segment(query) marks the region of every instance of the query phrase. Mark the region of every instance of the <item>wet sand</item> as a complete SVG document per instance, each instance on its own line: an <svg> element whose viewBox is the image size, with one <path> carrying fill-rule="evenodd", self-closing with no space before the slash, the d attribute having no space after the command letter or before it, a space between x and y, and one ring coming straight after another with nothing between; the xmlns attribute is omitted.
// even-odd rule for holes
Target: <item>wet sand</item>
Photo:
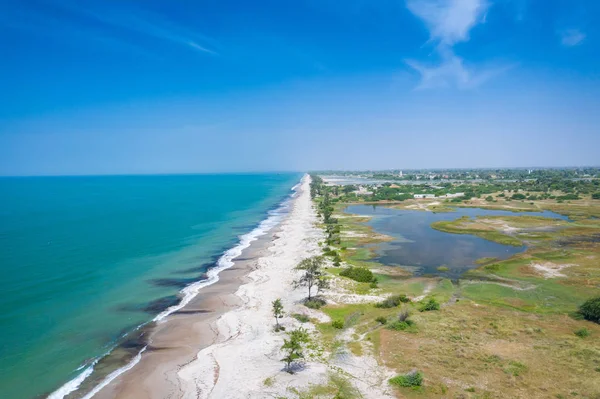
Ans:
<svg viewBox="0 0 600 399"><path fill-rule="evenodd" d="M203 288L199 294L189 304L160 323L156 324L149 333L148 347L142 355L140 362L131 369L118 377L94 396L94 398L130 398L151 397L156 398L179 397L183 394L176 375L181 368L195 359L198 352L202 349L219 342L218 335L214 324L221 315L241 305L241 300L235 293L241 285L248 282L247 275L257 267L257 260L264 255L268 247L278 235L279 227L275 228L255 241L234 260L234 266L221 272L217 283Z"/></svg>

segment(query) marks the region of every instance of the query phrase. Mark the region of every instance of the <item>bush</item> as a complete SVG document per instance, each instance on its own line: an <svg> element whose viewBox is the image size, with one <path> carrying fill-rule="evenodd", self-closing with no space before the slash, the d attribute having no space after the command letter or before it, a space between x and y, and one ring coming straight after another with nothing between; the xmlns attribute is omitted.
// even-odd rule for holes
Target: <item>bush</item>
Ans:
<svg viewBox="0 0 600 399"><path fill-rule="evenodd" d="M403 321L398 320L388 324L388 328L392 330L399 331L403 331L410 327L414 325L413 321L409 319L407 319Z"/></svg>
<svg viewBox="0 0 600 399"><path fill-rule="evenodd" d="M520 193L515 193L517 194L513 194L511 198L515 200L521 200L526 199L526 197L525 195Z"/></svg>
<svg viewBox="0 0 600 399"><path fill-rule="evenodd" d="M377 281L374 281L370 283L369 286L372 289L378 288L378 286Z"/></svg>
<svg viewBox="0 0 600 399"><path fill-rule="evenodd" d="M596 199L600 200L600 192L596 192L598 193L593 193L592 195L592 199Z"/></svg>
<svg viewBox="0 0 600 399"><path fill-rule="evenodd" d="M344 321L342 320L335 320L331 322L332 327L333 327L337 329L343 329L344 327Z"/></svg>
<svg viewBox="0 0 600 399"><path fill-rule="evenodd" d="M405 295L403 294L399 294L401 295L395 295L385 299L385 300L381 302L376 304L375 306L379 308L391 308L396 307L402 303L409 303L410 299Z"/></svg>
<svg viewBox="0 0 600 399"><path fill-rule="evenodd" d="M494 200L495 199L491 196L487 196L485 200L488 202L493 202Z"/></svg>
<svg viewBox="0 0 600 399"><path fill-rule="evenodd" d="M295 313L296 314L292 314L292 317L298 321L302 323L305 323L310 321L309 317L303 314Z"/></svg>
<svg viewBox="0 0 600 399"><path fill-rule="evenodd" d="M378 323L379 323L383 325L387 324L387 319L385 317L381 316L380 316L375 319Z"/></svg>
<svg viewBox="0 0 600 399"><path fill-rule="evenodd" d="M424 311L430 311L439 310L440 308L440 304L434 299L436 298L430 298L429 300L422 302L421 307L420 305L419 311L423 312Z"/></svg>
<svg viewBox="0 0 600 399"><path fill-rule="evenodd" d="M399 375L390 379L388 383L401 387L417 387L422 385L423 379L423 374L417 370L411 372L404 375Z"/></svg>
<svg viewBox="0 0 600 399"><path fill-rule="evenodd" d="M585 329L587 328L582 328L580 329L575 331L574 334L579 337L581 338L585 338L589 336L590 334L589 330Z"/></svg>
<svg viewBox="0 0 600 399"><path fill-rule="evenodd" d="M578 195L574 194L565 194L567 195L559 196L556 198L559 200L577 200L581 198Z"/></svg>
<svg viewBox="0 0 600 399"><path fill-rule="evenodd" d="M580 306L579 311L585 319L598 323L600 323L600 297L596 297L588 300Z"/></svg>
<svg viewBox="0 0 600 399"><path fill-rule="evenodd" d="M313 298L305 301L304 304L306 307L313 309L319 309L326 304L326 301L320 298Z"/></svg>
<svg viewBox="0 0 600 399"><path fill-rule="evenodd" d="M362 267L351 267L353 266L346 268L340 272L341 276L347 277L359 282L372 282L377 281L373 274L369 269Z"/></svg>

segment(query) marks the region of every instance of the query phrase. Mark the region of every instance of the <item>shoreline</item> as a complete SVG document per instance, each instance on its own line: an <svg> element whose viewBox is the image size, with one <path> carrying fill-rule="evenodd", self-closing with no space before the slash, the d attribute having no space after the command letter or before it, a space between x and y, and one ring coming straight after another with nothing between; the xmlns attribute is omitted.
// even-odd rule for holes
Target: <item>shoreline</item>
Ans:
<svg viewBox="0 0 600 399"><path fill-rule="evenodd" d="M93 399L132 398L248 398L301 397L302 392L309 393L313 387L330 387L336 381L346 381L366 399L392 398L387 381L393 373L377 361L371 352L372 344L363 343L368 353L337 352L319 329L331 322L330 316L321 310L311 309L304 305L307 293L305 288L294 289L294 282L302 273L294 269L303 259L322 254L321 243L325 236L310 196L310 176L304 176L290 205L290 211L280 224L255 242L234 262L234 266L221 272L221 282L207 287L179 312L172 314L165 323L159 323L153 331L147 348L136 365L120 375L94 395ZM306 356L299 366L301 370L293 374L286 373L282 359L281 347L289 332L298 328L305 328L311 339L305 350ZM378 296L359 297L338 286L336 277L330 277L335 280L331 290L322 295L333 306L380 300ZM282 301L285 315L278 323L288 332L276 331L271 303L278 298ZM350 345L357 333L353 327L348 327L339 338L344 346ZM297 313L310 321L304 322L296 318Z"/></svg>
<svg viewBox="0 0 600 399"><path fill-rule="evenodd" d="M179 302L161 311L152 320L140 325L123 336L123 340L111 349L102 357L96 359L85 367L81 367L82 372L48 395L48 399L72 399L98 397L118 385L123 375L133 373L147 357L156 352L171 352L175 356L177 341L161 340L165 330L169 330L175 325L192 325L201 322L209 323L230 308L238 305L232 296L236 289L244 282L244 278L252 269L251 261L255 259L272 239L282 221L288 217L292 205L298 193L299 182L289 189L293 192L287 195L277 204L268 209L266 217L256 224L252 230L240 236L238 242L215 258L214 266L208 269L203 280L197 281L182 289L179 294L180 298ZM207 340L198 335L199 347L208 346ZM222 300L218 303L206 297L217 297ZM209 335L205 330L202 334Z"/></svg>
<svg viewBox="0 0 600 399"><path fill-rule="evenodd" d="M323 233L315 226L316 218L310 197L309 178L304 176L290 204L290 211L277 226L255 241L236 258L233 266L221 272L219 283L207 286L182 309L172 314L151 332L148 349L134 367L119 376L93 396L95 399L141 397L154 398L177 397L233 397L262 395L265 373L283 373L278 351L284 337L272 331L271 301L278 297L282 298L286 310L299 305L305 294L304 290L292 290L291 283L296 276L293 269L300 260L319 253L318 242ZM282 324L291 324L285 319ZM274 357L265 360L265 355Z"/></svg>

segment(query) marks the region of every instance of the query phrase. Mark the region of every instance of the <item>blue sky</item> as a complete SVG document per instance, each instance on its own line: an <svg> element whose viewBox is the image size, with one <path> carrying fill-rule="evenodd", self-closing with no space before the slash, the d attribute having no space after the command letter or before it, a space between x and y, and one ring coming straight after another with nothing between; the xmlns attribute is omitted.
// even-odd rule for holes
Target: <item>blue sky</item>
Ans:
<svg viewBox="0 0 600 399"><path fill-rule="evenodd" d="M0 175L220 172L283 170L600 165L600 2L579 0L350 0L247 1L5 0L0 5Z"/></svg>

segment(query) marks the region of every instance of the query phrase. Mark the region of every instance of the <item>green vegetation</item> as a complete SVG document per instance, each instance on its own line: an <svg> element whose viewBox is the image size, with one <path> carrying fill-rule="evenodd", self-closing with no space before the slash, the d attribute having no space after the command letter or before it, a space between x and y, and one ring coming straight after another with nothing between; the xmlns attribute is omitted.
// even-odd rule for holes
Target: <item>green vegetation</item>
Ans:
<svg viewBox="0 0 600 399"><path fill-rule="evenodd" d="M464 216L454 221L438 221L431 224L431 227L437 230L449 233L458 234L468 234L477 236L485 239L491 241L506 245L517 246L522 246L523 242L516 238L500 232L491 228L481 228L469 227L469 225L473 225L474 221L468 216Z"/></svg>
<svg viewBox="0 0 600 399"><path fill-rule="evenodd" d="M401 294L399 295L394 295L387 298L381 302L377 303L375 306L379 308L393 308L398 306L402 303L408 303L410 302L410 298L408 298L405 294Z"/></svg>
<svg viewBox="0 0 600 399"><path fill-rule="evenodd" d="M355 267L351 266L346 268L339 273L342 276L347 277L359 282L365 282L372 283L377 281L372 272L368 269L364 267Z"/></svg>
<svg viewBox="0 0 600 399"><path fill-rule="evenodd" d="M335 320L331 323L333 328L339 329L343 329L344 327L344 320Z"/></svg>
<svg viewBox="0 0 600 399"><path fill-rule="evenodd" d="M324 185L314 199L328 239L323 245L325 255L335 262L337 257L347 267L328 269L331 274L354 280L338 279L341 286L355 294L372 294L368 278L358 277L357 269L367 270L377 280L379 292L391 296L374 305L368 303L327 305L320 309L334 321L316 324L320 344L328 352L335 353L341 348L359 356L372 350L379 363L398 371L421 370L427 373L427 386L415 385L399 383L391 385L414 387L397 393L403 397L454 397L477 398L508 397L600 397L600 326L582 320L598 321L599 314L592 311L600 282L600 201L600 170L589 179L582 170L576 171L482 171L477 179L452 182L434 178L415 185L390 184L361 186L360 196L354 193L358 186L337 187ZM336 216L351 202L371 203L384 200L399 201L385 204L396 208L436 211L450 206L477 207L518 212L549 210L568 216L570 221L525 215L464 218L446 222L438 230L456 234L471 234L499 243L518 246L527 244L527 250L507 259L483 258L476 261L479 267L465 273L456 281L425 276L413 276L405 269L375 263L376 244L391 239L375 232L366 223L370 218L354 215ZM437 195L464 193L464 197L437 199L433 202L409 199L413 194L432 194ZM321 391L332 397L338 393L321 385ZM420 303L410 303L408 298L426 296ZM494 174L502 181L481 177ZM456 171L457 175L467 175L473 171ZM347 342L349 332L354 334L351 342ZM334 209L327 218L327 207ZM444 264L437 271L446 271Z"/></svg>
<svg viewBox="0 0 600 399"><path fill-rule="evenodd" d="M517 361L510 361L508 365L506 366L504 370L506 373L516 377L521 375L528 370L527 366Z"/></svg>
<svg viewBox="0 0 600 399"><path fill-rule="evenodd" d="M596 297L588 300L580 306L579 311L585 319L598 323L600 323L600 297Z"/></svg>
<svg viewBox="0 0 600 399"><path fill-rule="evenodd" d="M284 316L283 307L282 303L280 298L279 298L272 302L272 313L276 320L276 325L275 329L276 331L285 330L285 328L279 325L279 319L283 317Z"/></svg>
<svg viewBox="0 0 600 399"><path fill-rule="evenodd" d="M391 384L400 387L418 387L422 385L423 381L423 374L420 372L415 370L406 374L397 376L390 379L389 382Z"/></svg>
<svg viewBox="0 0 600 399"><path fill-rule="evenodd" d="M299 328L288 333L288 338L284 339L284 343L281 348L285 352L285 357L281 359L285 364L286 371L291 374L293 373L292 367L291 367L294 362L304 359L303 347L309 340L309 336L305 329Z"/></svg>
<svg viewBox="0 0 600 399"><path fill-rule="evenodd" d="M316 286L318 295L320 291L329 287L329 282L327 279L323 270L324 262L323 258L319 256L308 258L300 262L295 268L295 270L304 271L303 275L296 281L294 283L296 287L301 286L306 286L308 289L308 301L312 300L312 288Z"/></svg>
<svg viewBox="0 0 600 399"><path fill-rule="evenodd" d="M326 301L321 298L314 298L310 299L307 299L304 303L305 306L312 309L320 309L321 307L326 305Z"/></svg>
<svg viewBox="0 0 600 399"><path fill-rule="evenodd" d="M409 319L410 311L408 307L405 304L402 309L399 313L396 320L388 324L388 329L398 331L403 331L415 325L413 321Z"/></svg>
<svg viewBox="0 0 600 399"><path fill-rule="evenodd" d="M293 318L302 323L306 323L310 321L309 317L303 314L295 313L291 315Z"/></svg>
<svg viewBox="0 0 600 399"><path fill-rule="evenodd" d="M581 338L585 338L589 336L590 334L589 330L586 328L582 328L577 330L573 333L577 336Z"/></svg>
<svg viewBox="0 0 600 399"><path fill-rule="evenodd" d="M440 305L435 298L429 298L429 299L422 301L421 306L420 304L419 310L420 312L429 311L433 311L438 310L440 309Z"/></svg>

